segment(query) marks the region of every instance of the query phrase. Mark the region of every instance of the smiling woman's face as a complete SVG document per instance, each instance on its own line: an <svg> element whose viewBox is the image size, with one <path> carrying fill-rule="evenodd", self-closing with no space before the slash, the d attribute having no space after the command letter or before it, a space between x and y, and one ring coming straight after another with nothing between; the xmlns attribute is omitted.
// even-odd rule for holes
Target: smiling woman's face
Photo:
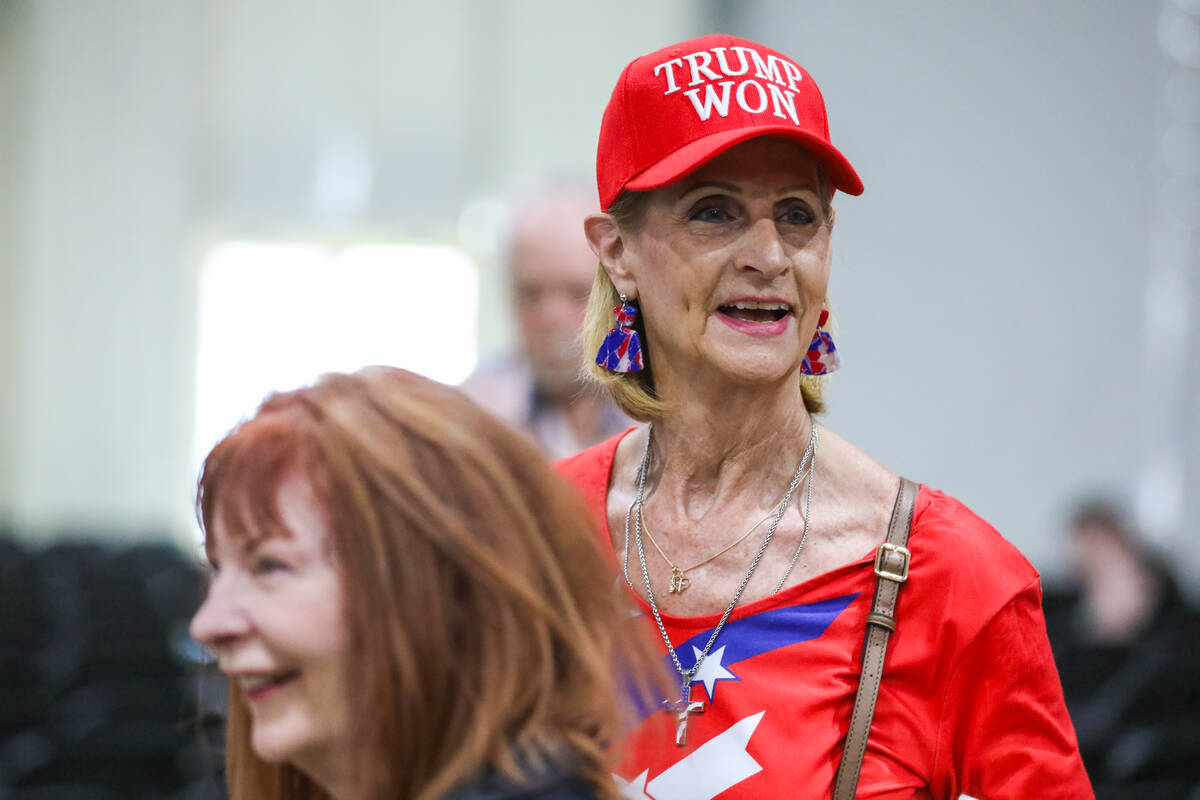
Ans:
<svg viewBox="0 0 1200 800"><path fill-rule="evenodd" d="M307 483L295 477L283 481L277 494L279 518L288 533L268 537L247 548L246 537L231 534L226 520L219 518L210 536L209 553L215 569L208 595L191 622L191 635L217 655L221 670L236 681L252 721L252 745L260 757L269 762L289 762L310 774L325 774L344 758L348 733L344 679L348 640L340 575L331 561L328 526Z"/></svg>
<svg viewBox="0 0 1200 800"><path fill-rule="evenodd" d="M816 163L798 143L761 137L738 145L670 186L655 191L649 201L641 230L627 237L622 262L632 280L642 310L657 382L674 375L688 381L711 379L748 383L781 381L798 371L817 325L829 279L831 221L824 212L820 174Z"/></svg>

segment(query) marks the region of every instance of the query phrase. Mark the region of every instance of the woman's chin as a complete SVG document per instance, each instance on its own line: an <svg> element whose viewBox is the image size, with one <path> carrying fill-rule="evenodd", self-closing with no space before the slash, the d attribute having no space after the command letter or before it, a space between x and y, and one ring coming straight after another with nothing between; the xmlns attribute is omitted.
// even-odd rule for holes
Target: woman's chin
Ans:
<svg viewBox="0 0 1200 800"><path fill-rule="evenodd" d="M749 336L719 327L715 331L710 327L707 347L702 347L701 352L712 373L735 383L770 384L782 381L799 370L803 357L794 341L781 336L764 339Z"/></svg>
<svg viewBox="0 0 1200 800"><path fill-rule="evenodd" d="M302 732L295 730L284 724L255 725L252 732L252 745L259 758L269 763L281 763L292 759L307 745L307 738Z"/></svg>
<svg viewBox="0 0 1200 800"><path fill-rule="evenodd" d="M778 369L756 369L743 367L717 370L712 380L705 382L710 390L708 394L717 396L719 406L727 399L731 400L740 395L764 401L777 397L779 393L798 386L798 376L791 371Z"/></svg>
<svg viewBox="0 0 1200 800"><path fill-rule="evenodd" d="M741 352L733 353L723 352L711 361L712 371L715 378L731 385L767 388L778 385L791 385L791 379L799 374L800 365L794 358L784 357L780 353L766 352L752 348L747 348Z"/></svg>
<svg viewBox="0 0 1200 800"><path fill-rule="evenodd" d="M280 748L273 742L265 742L261 744L257 738L253 742L254 751L259 758L267 763L276 764L282 763L286 761L291 748Z"/></svg>

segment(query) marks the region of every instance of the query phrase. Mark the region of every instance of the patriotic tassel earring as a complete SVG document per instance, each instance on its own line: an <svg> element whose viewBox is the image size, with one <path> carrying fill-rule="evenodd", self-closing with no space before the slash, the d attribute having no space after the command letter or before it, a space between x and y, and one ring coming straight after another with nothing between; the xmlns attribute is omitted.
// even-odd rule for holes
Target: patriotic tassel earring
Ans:
<svg viewBox="0 0 1200 800"><path fill-rule="evenodd" d="M637 309L627 304L625 294L620 294L621 304L614 308L616 324L605 337L596 355L596 363L607 370L618 373L638 372L644 368L639 335L633 327Z"/></svg>
<svg viewBox="0 0 1200 800"><path fill-rule="evenodd" d="M829 313L827 309L822 309L819 319L817 329L808 347L806 356L802 361L801 372L808 375L821 376L834 372L840 367L840 360L836 347L830 334L822 329L828 321Z"/></svg>

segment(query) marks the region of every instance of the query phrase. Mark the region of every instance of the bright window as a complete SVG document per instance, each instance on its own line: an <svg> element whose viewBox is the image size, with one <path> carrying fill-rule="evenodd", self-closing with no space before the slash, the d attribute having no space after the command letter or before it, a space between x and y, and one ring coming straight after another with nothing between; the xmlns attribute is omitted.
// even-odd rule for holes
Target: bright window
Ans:
<svg viewBox="0 0 1200 800"><path fill-rule="evenodd" d="M467 376L476 362L477 268L463 253L451 247L365 243L340 250L311 243L233 243L217 245L203 261L199 302L197 389L194 452L197 465L213 444L239 420L251 414L266 394L310 383L325 371L351 371L372 363L402 367L445 383L457 383Z"/></svg>

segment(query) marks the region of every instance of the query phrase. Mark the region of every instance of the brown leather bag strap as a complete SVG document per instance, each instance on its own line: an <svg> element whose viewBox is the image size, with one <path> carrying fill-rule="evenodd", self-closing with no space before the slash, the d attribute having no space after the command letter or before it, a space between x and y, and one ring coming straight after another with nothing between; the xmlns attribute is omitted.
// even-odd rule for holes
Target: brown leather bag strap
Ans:
<svg viewBox="0 0 1200 800"><path fill-rule="evenodd" d="M832 800L852 800L855 794L879 691L889 635L896 630L895 608L901 585L907 580L911 557L906 545L911 529L914 503L919 486L902 476L886 539L877 549L874 570L877 577L872 609L868 615L863 648L862 671L841 762L836 777Z"/></svg>

